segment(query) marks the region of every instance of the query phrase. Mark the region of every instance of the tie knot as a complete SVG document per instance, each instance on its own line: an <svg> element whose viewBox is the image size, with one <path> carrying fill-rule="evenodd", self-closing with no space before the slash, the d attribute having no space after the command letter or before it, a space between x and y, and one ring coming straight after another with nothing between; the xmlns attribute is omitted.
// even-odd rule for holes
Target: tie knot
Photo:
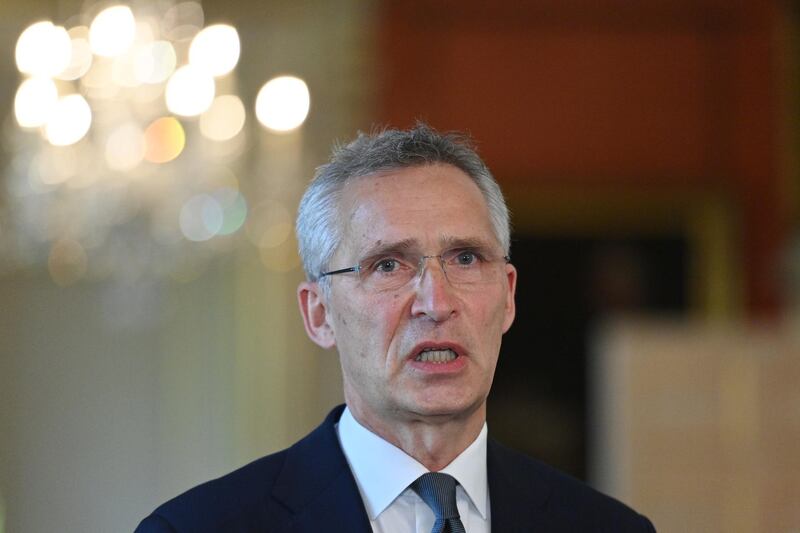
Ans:
<svg viewBox="0 0 800 533"><path fill-rule="evenodd" d="M429 472L421 476L411 484L411 487L433 511L437 519L444 519L459 518L456 502L456 479L447 474L435 472Z"/></svg>

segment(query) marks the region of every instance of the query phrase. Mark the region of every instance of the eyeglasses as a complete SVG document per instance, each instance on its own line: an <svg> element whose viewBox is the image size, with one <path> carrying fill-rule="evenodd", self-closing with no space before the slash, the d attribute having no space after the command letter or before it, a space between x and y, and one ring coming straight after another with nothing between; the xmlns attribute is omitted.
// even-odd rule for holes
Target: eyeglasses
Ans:
<svg viewBox="0 0 800 533"><path fill-rule="evenodd" d="M405 286L415 279L422 276L427 259L437 259L447 280L451 285L462 287L478 286L496 281L499 277L501 271L498 267L511 261L509 256L493 257L471 250L460 249L446 252L440 255L418 255L396 254L363 261L351 267L322 273L319 278L341 274L352 273L358 275L360 283L365 290L377 292L396 290Z"/></svg>

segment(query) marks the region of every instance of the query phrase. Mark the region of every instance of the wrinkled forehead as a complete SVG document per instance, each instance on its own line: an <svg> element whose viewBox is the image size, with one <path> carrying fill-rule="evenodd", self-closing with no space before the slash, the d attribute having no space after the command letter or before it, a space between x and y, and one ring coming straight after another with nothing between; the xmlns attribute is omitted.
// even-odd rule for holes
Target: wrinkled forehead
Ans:
<svg viewBox="0 0 800 533"><path fill-rule="evenodd" d="M404 242L419 248L419 252L439 251L449 243L458 241L482 243L486 246L500 246L493 229L485 198L474 181L458 168L443 163L383 172L351 180L343 189L340 206L340 219L342 240L339 252L357 256L379 243Z"/></svg>

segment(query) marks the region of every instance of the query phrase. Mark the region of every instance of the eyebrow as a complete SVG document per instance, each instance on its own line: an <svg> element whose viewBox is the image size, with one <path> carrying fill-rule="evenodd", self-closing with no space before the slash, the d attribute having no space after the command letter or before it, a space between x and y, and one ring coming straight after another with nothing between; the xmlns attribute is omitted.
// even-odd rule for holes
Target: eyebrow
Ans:
<svg viewBox="0 0 800 533"><path fill-rule="evenodd" d="M369 259L385 255L396 254L406 255L420 249L419 241L414 238L391 242L382 242L370 248L368 248L361 254L362 260ZM491 249L491 244L484 239L472 237L465 237L445 236L439 240L440 245L442 250L448 250L466 248L487 249Z"/></svg>
<svg viewBox="0 0 800 533"><path fill-rule="evenodd" d="M360 256L362 261L366 259L369 259L385 255L396 254L400 254L404 255L419 247L417 239L405 239L400 241L390 242L380 242L374 246L366 249Z"/></svg>
<svg viewBox="0 0 800 533"><path fill-rule="evenodd" d="M440 240L440 244L443 250L452 249L468 248L489 249L493 246L484 239L473 237L462 237L446 236Z"/></svg>

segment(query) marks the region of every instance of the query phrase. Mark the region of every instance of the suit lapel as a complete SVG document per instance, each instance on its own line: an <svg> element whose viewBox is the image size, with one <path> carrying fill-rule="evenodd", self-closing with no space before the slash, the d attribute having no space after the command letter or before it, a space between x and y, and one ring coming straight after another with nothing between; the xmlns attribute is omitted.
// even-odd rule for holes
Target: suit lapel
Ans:
<svg viewBox="0 0 800 533"><path fill-rule="evenodd" d="M489 439L487 450L487 470L489 486L492 531L506 532L527 531L535 531L537 526L543 523L544 515L544 506L550 494L550 487L541 476L531 474L529 465L518 457L518 453L504 447L492 439Z"/></svg>
<svg viewBox="0 0 800 533"><path fill-rule="evenodd" d="M355 481L339 444L335 426L345 406L340 406L330 413L323 424L308 436L289 449L284 466L273 487L272 497L288 509L292 515L290 530L298 532L334 530L352 533L371 533L370 523ZM529 531L546 523L545 505L552 490L540 473L530 471L530 463L519 454L489 438L487 449L487 465L491 510L492 531L504 532Z"/></svg>
<svg viewBox="0 0 800 533"><path fill-rule="evenodd" d="M341 450L335 428L344 406L340 406L330 413L323 424L313 432L288 450L285 464L273 487L272 496L292 512L292 531L314 531L337 530L358 533L370 533L371 527L360 494L347 462Z"/></svg>

